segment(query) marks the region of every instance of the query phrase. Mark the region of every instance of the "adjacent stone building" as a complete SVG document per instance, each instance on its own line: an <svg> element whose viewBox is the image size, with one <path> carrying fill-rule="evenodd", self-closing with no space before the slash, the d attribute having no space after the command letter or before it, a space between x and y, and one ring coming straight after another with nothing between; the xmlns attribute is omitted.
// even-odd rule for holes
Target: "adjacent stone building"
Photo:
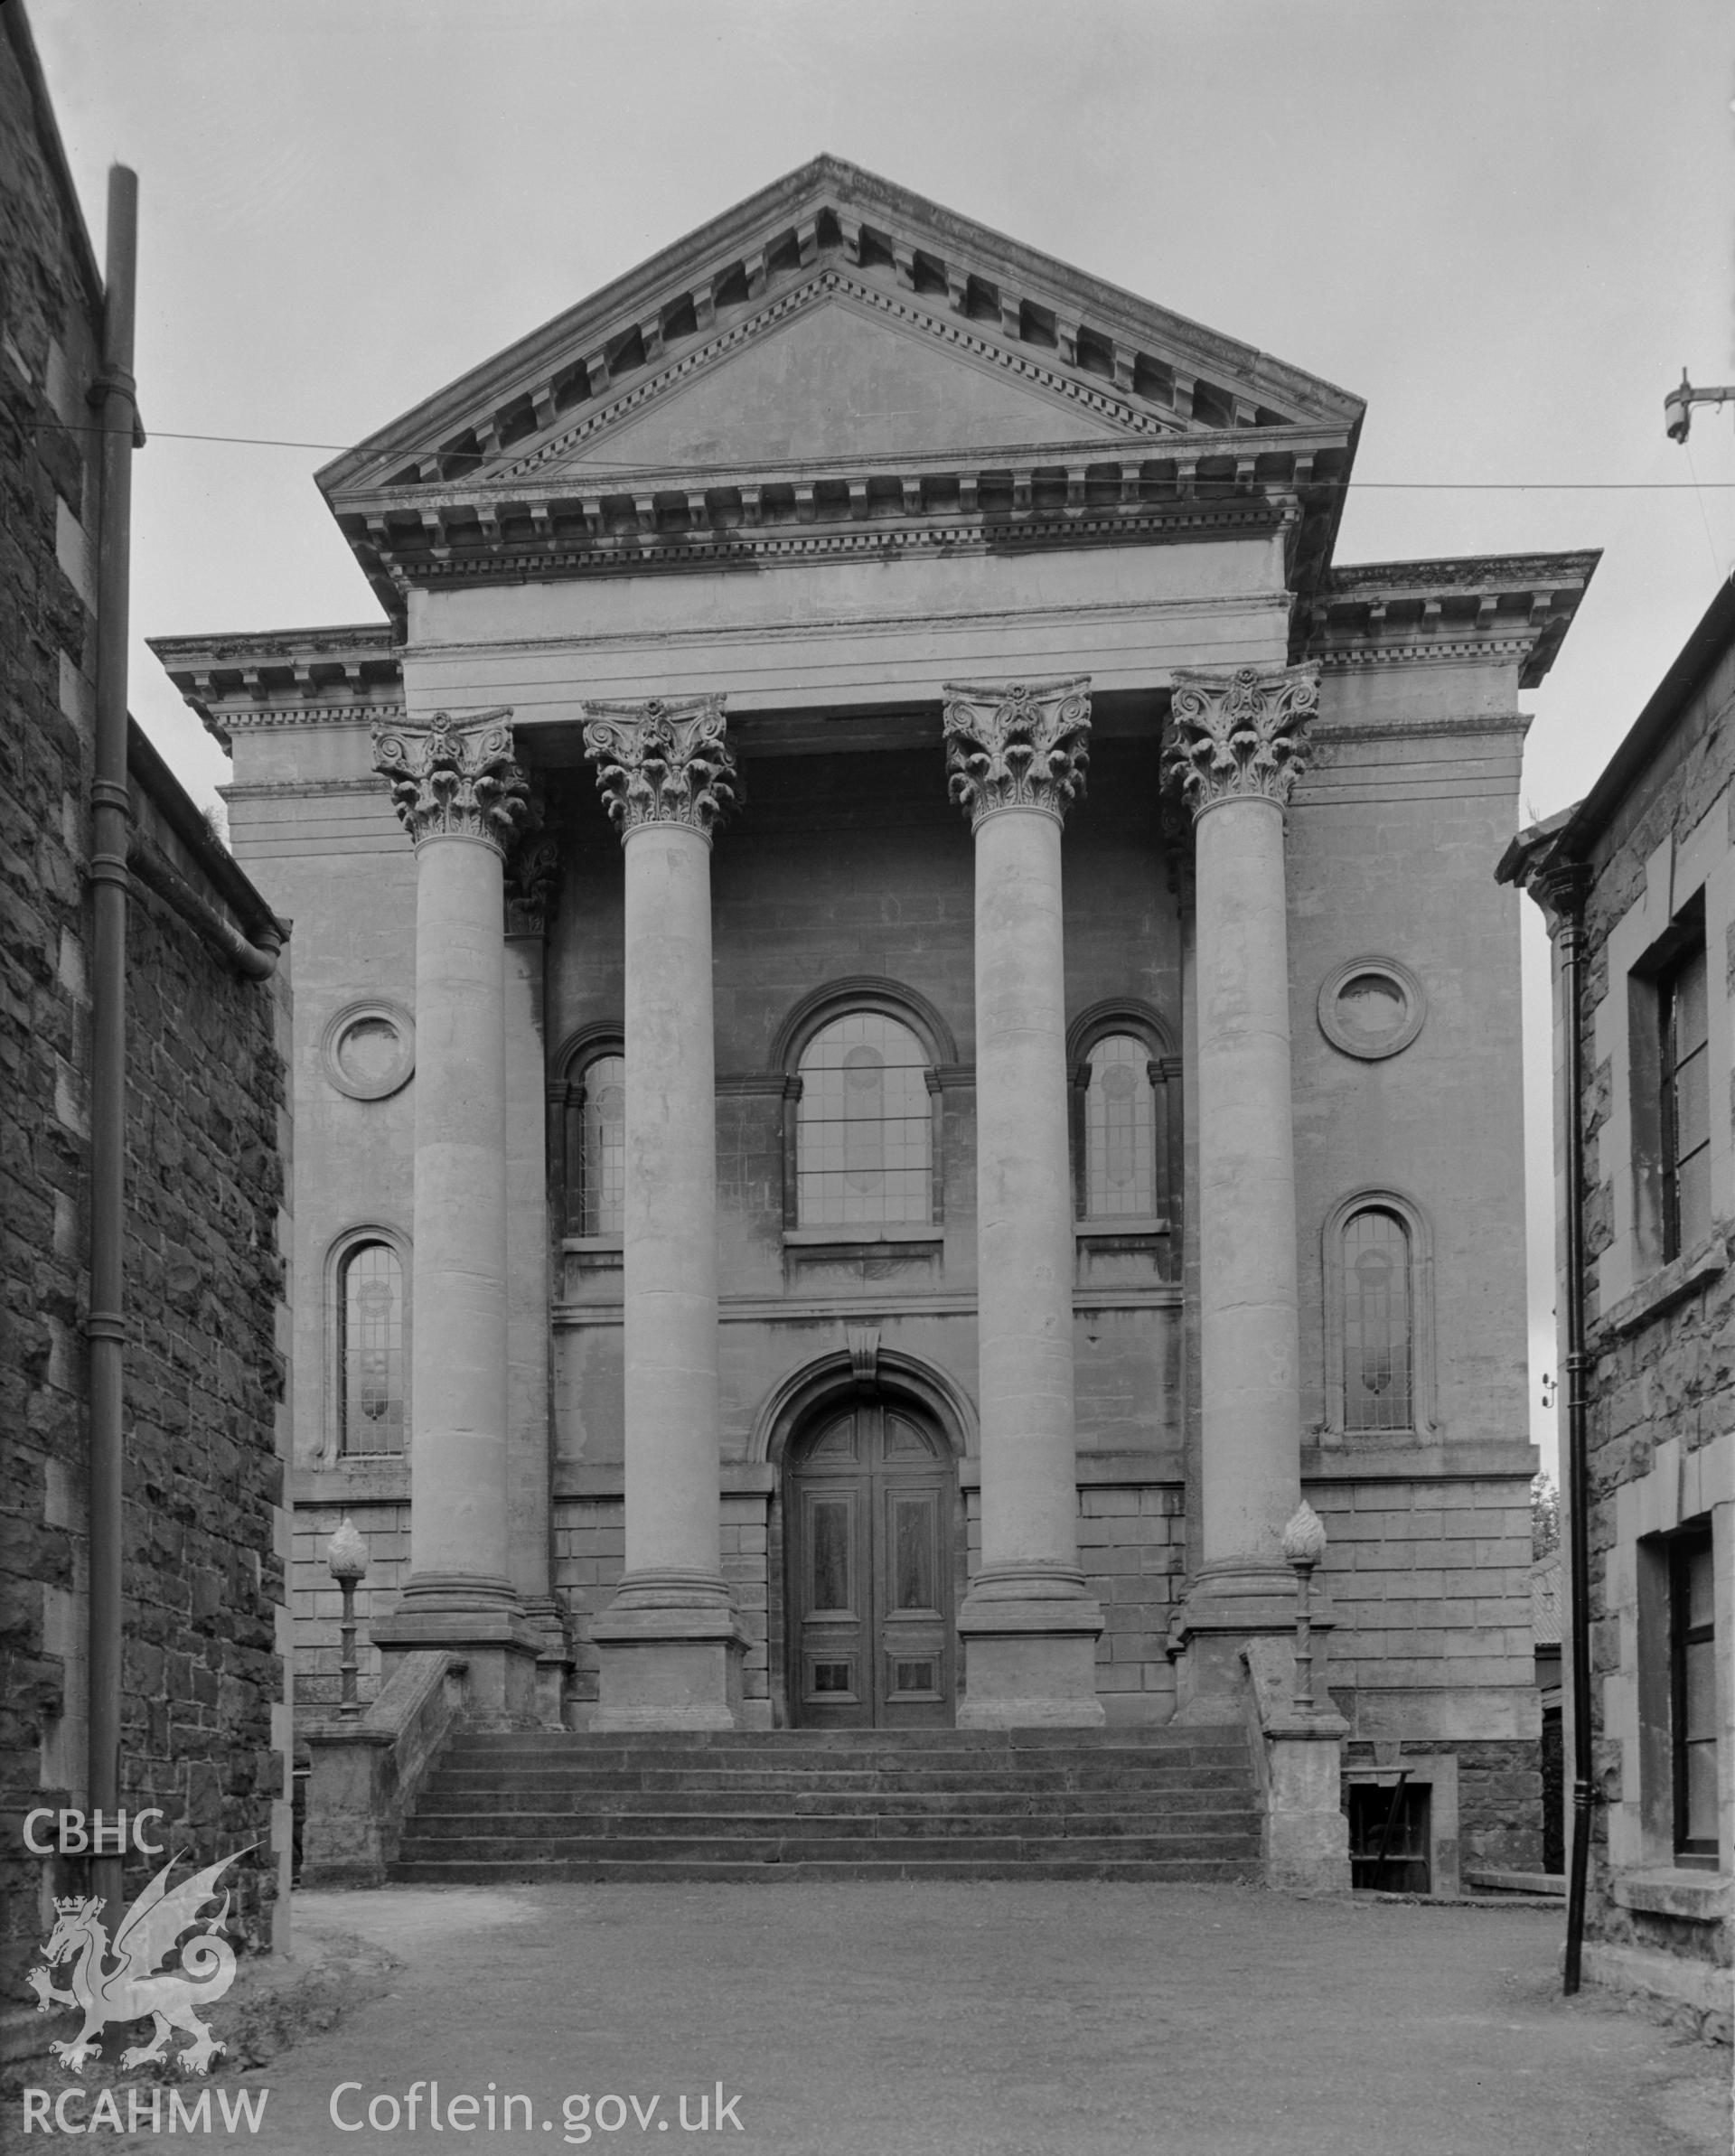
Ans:
<svg viewBox="0 0 1735 2156"><path fill-rule="evenodd" d="M1735 1209L1735 587L1726 583L1585 801L1515 840L1500 867L1543 905L1556 944L1557 1066L1564 1073L1563 936L1582 936L1581 1095L1557 1100L1560 1158L1570 1117L1579 1117L1583 1146L1590 1671L1594 1776L1585 1973L1590 1980L1671 1998L1715 2019L1727 2041L1735 1953L1735 1384L1730 1362L1735 1308L1728 1233ZM1572 1756L1571 1634L1564 1645L1568 1761Z"/></svg>
<svg viewBox="0 0 1735 2156"><path fill-rule="evenodd" d="M828 157L722 215L336 460L319 483L383 610L374 624L157 641L164 665L233 758L236 853L296 918L295 1596L303 1698L337 1699L337 1595L324 1554L345 1514L367 1537L365 1699L384 1656L461 1652L478 1713L599 1729L1145 1724L1233 1714L1242 1645L1293 1625L1296 1587L1279 1540L1304 1490L1327 1523L1329 1685L1346 1719L1351 1826L1376 1833L1400 1774L1419 1873L1449 1890L1459 1862L1534 1864L1538 1718L1530 1627L1516 902L1485 875L1514 826L1526 689L1543 679L1595 564L1580 553L1337 567L1333 549L1364 408L1354 396Z"/></svg>
<svg viewBox="0 0 1735 2156"><path fill-rule="evenodd" d="M288 1862L286 1524L277 1440L285 1416L289 1006L286 975L269 961L284 929L136 728L129 750L132 827L128 919L122 1802L161 1809L163 1842L207 1861L257 1844L235 1872L229 1933L257 1946L273 1937ZM85 393L98 368L103 295L22 12L15 4L0 12L0 1232L5 1296L0 1319L0 1776L5 1830L0 1839L0 2049L8 2058L64 2030L35 2016L22 1974L53 1924L51 1898L83 1889L82 1861L31 1854L23 1836L27 1814L86 1806L91 992L90 834L98 464ZM155 1865L139 1856L126 1868L129 1896Z"/></svg>

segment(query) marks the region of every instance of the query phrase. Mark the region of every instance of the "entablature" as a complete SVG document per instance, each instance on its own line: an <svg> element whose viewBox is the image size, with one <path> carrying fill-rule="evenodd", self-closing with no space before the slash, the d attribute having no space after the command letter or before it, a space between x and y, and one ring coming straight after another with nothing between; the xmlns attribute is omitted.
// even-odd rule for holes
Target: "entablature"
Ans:
<svg viewBox="0 0 1735 2156"><path fill-rule="evenodd" d="M1331 672L1421 663L1504 663L1516 669L1518 688L1534 688L1546 677L1593 574L1600 553L1593 551L1468 558L1336 567L1297 623L1299 649Z"/></svg>
<svg viewBox="0 0 1735 2156"><path fill-rule="evenodd" d="M367 724L404 716L401 652L389 623L233 633L154 638L146 641L176 688L219 743L228 749L232 730L287 726Z"/></svg>
<svg viewBox="0 0 1735 2156"><path fill-rule="evenodd" d="M1159 455L1130 454L1102 439L999 445L986 455L840 456L822 464L755 466L726 476L710 468L564 473L537 483L382 488L341 520L389 610L401 615L410 587L688 569L936 552L946 556L1083 546L1170 543L1287 529L1295 553L1316 551L1336 514L1349 459L1340 432L1287 427L1170 441Z"/></svg>

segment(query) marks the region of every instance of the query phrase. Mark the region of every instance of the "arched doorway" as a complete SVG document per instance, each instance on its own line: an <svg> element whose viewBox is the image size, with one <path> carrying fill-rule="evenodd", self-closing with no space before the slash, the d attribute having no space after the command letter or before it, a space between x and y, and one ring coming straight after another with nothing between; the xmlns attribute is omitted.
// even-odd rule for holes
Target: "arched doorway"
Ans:
<svg viewBox="0 0 1735 2156"><path fill-rule="evenodd" d="M952 1605L957 1481L951 1451L940 1431L916 1409L865 1392L821 1410L787 1453L785 1498L788 1700L792 1723L811 1728L951 1726L954 1720L955 1656Z"/></svg>

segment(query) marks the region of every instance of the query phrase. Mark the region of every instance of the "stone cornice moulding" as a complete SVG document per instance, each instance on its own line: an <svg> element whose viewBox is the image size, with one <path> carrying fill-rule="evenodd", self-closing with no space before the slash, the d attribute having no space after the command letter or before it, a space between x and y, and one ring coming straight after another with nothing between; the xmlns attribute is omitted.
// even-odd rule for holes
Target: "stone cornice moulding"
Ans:
<svg viewBox="0 0 1735 2156"><path fill-rule="evenodd" d="M514 838L532 820L528 779L515 760L510 707L462 715L436 710L427 722L376 729L374 736L375 769L390 783L391 801L399 820L417 846L437 838L460 838L488 843L504 857Z"/></svg>
<svg viewBox="0 0 1735 2156"><path fill-rule="evenodd" d="M719 532L605 533L594 539L473 550L440 549L402 557L375 554L380 576L400 607L411 590L455 583L522 583L565 576L662 574L747 567L762 569L820 560L867 558L877 561L908 552L943 556L1084 546L1181 543L1190 540L1269 535L1292 520L1292 507L1280 499L1257 495L1243 500L1117 509L1100 515L1030 511L926 525L876 520L809 530L727 529Z"/></svg>
<svg viewBox="0 0 1735 2156"><path fill-rule="evenodd" d="M1399 665L1446 663L1516 664L1520 688L1533 688L1547 675L1600 559L1595 549L1564 553L1485 556L1369 564L1335 569L1308 608L1300 637L1307 654L1333 673Z"/></svg>
<svg viewBox="0 0 1735 2156"><path fill-rule="evenodd" d="M1318 667L1308 664L1282 669L1243 666L1229 670L1176 670L1171 698L1170 737L1165 758L1168 777L1177 783L1195 819L1224 801L1252 798L1271 799L1280 809L1288 803L1295 781L1309 761L1308 725L1318 710Z"/></svg>
<svg viewBox="0 0 1735 2156"><path fill-rule="evenodd" d="M693 830L707 839L739 798L735 763L727 740L723 697L713 694L633 703L585 701L585 757L596 766L596 781L607 813L624 840L643 826L671 823Z"/></svg>

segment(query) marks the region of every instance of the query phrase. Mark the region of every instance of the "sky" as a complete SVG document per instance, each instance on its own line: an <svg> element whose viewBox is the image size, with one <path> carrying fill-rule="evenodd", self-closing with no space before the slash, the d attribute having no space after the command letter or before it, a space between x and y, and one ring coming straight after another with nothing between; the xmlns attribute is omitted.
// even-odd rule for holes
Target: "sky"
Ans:
<svg viewBox="0 0 1735 2156"><path fill-rule="evenodd" d="M228 768L143 644L146 636L380 619L378 606L310 480L318 465L617 274L824 149L1366 398L1369 405L1336 560L1599 547L1604 558L1549 680L1530 696L1522 820L1544 816L1583 794L1735 563L1735 408L1701 410L1684 448L1665 438L1661 399L1686 367L1695 383L1735 383L1735 17L1713 0L30 0L29 14L99 259L108 164L127 163L140 179L138 395L151 444L135 461L131 708L198 799L210 800ZM1552 1466L1556 1432L1539 1381L1554 1368L1546 942L1524 905L1533 1435Z"/></svg>

